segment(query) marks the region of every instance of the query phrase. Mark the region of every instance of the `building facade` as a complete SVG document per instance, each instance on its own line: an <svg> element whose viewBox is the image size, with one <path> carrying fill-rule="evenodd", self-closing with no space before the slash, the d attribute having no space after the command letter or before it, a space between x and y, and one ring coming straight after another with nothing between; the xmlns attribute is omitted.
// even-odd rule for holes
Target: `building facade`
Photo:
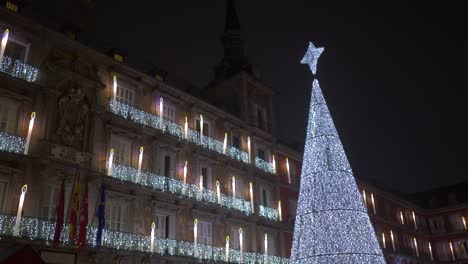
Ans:
<svg viewBox="0 0 468 264"><path fill-rule="evenodd" d="M259 80L244 53L243 37L232 0L228 1L225 27L221 37L225 57L215 66L215 79L196 96L168 82L161 71L146 73L130 67L120 53L102 54L77 42L72 32L57 33L20 15L14 2L7 1L0 11L0 32L9 32L1 58L0 82L0 247L5 248L17 243L32 245L46 262L80 263L192 263L200 261L258 263L287 263L290 256L300 177L302 153L278 142L274 134L273 91ZM460 263L467 258L467 232L465 219L468 209L466 204L429 210L363 182L358 183L378 237L389 263ZM61 181L65 181L65 221L68 222L70 197L78 176L82 196L86 185L89 189L87 246L81 251L67 238L67 225L62 233L58 248L52 246ZM101 248L96 247L96 232L98 220L95 214L101 186L105 186L105 228ZM21 187L28 184L18 234L14 236L14 224L20 201ZM155 242L151 248L152 223Z"/></svg>

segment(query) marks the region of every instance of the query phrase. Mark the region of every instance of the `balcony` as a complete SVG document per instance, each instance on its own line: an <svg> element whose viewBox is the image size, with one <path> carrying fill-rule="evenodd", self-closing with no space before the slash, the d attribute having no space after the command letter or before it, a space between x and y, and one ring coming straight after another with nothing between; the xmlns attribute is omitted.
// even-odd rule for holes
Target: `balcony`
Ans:
<svg viewBox="0 0 468 264"><path fill-rule="evenodd" d="M258 157L256 157L255 160L255 166L260 169L266 172L273 174L275 174L275 169L273 165L273 164Z"/></svg>
<svg viewBox="0 0 468 264"><path fill-rule="evenodd" d="M25 138L9 134L4 132L0 132L0 152L7 152L20 154L24 153L25 142L26 142Z"/></svg>
<svg viewBox="0 0 468 264"><path fill-rule="evenodd" d="M226 248L200 244L195 247L195 243L186 241L182 241L155 237L154 242L154 252L160 255L179 256L194 257L195 248L197 253L195 257L201 260L217 262L225 262ZM111 249L126 251L137 251L150 254L151 242L151 237L146 235L118 232L104 229L102 236L102 246ZM19 230L19 237L31 240L42 240L49 246L53 240L55 227L55 222L43 219L30 217L22 217ZM251 252L242 252L242 263L255 263L264 264L266 259L269 264L288 264L290 259L269 255L265 256L264 254ZM0 235L3 237L12 237L16 217L10 215L0 214ZM88 225L86 242L88 247L96 247L96 238L97 228ZM229 249L229 263L241 263L241 253L239 250ZM68 225L65 224L60 237L60 241L65 246L68 242Z"/></svg>
<svg viewBox="0 0 468 264"><path fill-rule="evenodd" d="M33 82L37 79L39 71L38 69L34 67L24 63L20 60L11 58L7 56L4 56L1 63L0 68L0 72L2 72L11 76L17 78L24 80L28 82Z"/></svg>
<svg viewBox="0 0 468 264"><path fill-rule="evenodd" d="M113 164L111 176L118 179L138 184L151 189L180 195L186 198L193 199L215 205L221 206L228 209L233 209L241 212L248 216L248 215L252 214L252 210L250 202L239 198L236 198L220 193L219 199L217 193L207 188L203 188L202 192L197 185L190 184L171 178L154 174L149 172L143 171L140 174L139 180L137 180L138 176L138 170L134 168L125 166L118 164Z"/></svg>
<svg viewBox="0 0 468 264"><path fill-rule="evenodd" d="M180 140L187 140L187 141L211 150L227 156L234 159L242 162L248 164L248 155L247 153L232 146L227 146L225 151L223 142L207 136L201 137L199 133L189 128L186 135L183 126L168 120L163 120L161 125L161 118L158 116L144 111L123 103L110 100L110 112L126 119L132 120L133 122L147 126L158 130L176 137Z"/></svg>
<svg viewBox="0 0 468 264"><path fill-rule="evenodd" d="M274 221L279 221L279 215L278 210L268 207L261 205L259 205L259 215L267 219Z"/></svg>

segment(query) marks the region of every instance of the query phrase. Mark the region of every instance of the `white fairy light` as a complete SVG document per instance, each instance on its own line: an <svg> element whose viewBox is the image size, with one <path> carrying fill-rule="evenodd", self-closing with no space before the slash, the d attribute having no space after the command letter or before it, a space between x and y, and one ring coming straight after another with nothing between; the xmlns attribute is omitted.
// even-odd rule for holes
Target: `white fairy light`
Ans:
<svg viewBox="0 0 468 264"><path fill-rule="evenodd" d="M253 184L251 181L249 184L250 197L251 207L252 213L254 213L254 203L253 188Z"/></svg>
<svg viewBox="0 0 468 264"><path fill-rule="evenodd" d="M203 116L204 115L200 114L200 122L199 120L200 124L200 145L203 145L203 123L204 125Z"/></svg>
<svg viewBox="0 0 468 264"><path fill-rule="evenodd" d="M113 77L113 101L116 102L117 102L117 90L118 88L117 77L115 74ZM113 110L116 111L117 109L117 103L114 103Z"/></svg>
<svg viewBox="0 0 468 264"><path fill-rule="evenodd" d="M140 181L142 165L143 156L144 148L145 147L141 146L139 152L138 169L137 177L136 182L137 183L141 182Z"/></svg>
<svg viewBox="0 0 468 264"><path fill-rule="evenodd" d="M150 252L153 253L154 253L154 248L155 232L155 222L152 222L151 227L151 237Z"/></svg>
<svg viewBox="0 0 468 264"><path fill-rule="evenodd" d="M114 150L112 147L109 152L108 167L108 171L107 169L108 175L109 176L111 176L112 175L113 163Z"/></svg>
<svg viewBox="0 0 468 264"><path fill-rule="evenodd" d="M27 185L24 185L21 190L21 192L18 209L14 227L13 232L13 236L19 236L19 227L21 222L23 206L25 197L27 190Z"/></svg>
<svg viewBox="0 0 468 264"><path fill-rule="evenodd" d="M264 262L265 264L268 263L268 235L265 231L264 236Z"/></svg>
<svg viewBox="0 0 468 264"><path fill-rule="evenodd" d="M3 60L5 49L8 42L9 34L9 29L6 29L3 33L1 42L0 53L0 65Z"/></svg>
<svg viewBox="0 0 468 264"><path fill-rule="evenodd" d="M235 176L232 176L232 195L234 199L236 196L236 180Z"/></svg>
<svg viewBox="0 0 468 264"><path fill-rule="evenodd" d="M288 179L288 183L291 184L291 180L290 169L289 160L287 156L286 159L286 167Z"/></svg>
<svg viewBox="0 0 468 264"><path fill-rule="evenodd" d="M32 134L32 132L34 125L34 121L36 117L36 113L34 112L31 113L31 115L28 130L27 139L26 137L26 142L24 150L24 155L28 155L30 142Z"/></svg>
<svg viewBox="0 0 468 264"><path fill-rule="evenodd" d="M226 154L227 145L227 141L228 133L226 132L224 137L223 148L223 154Z"/></svg>
<svg viewBox="0 0 468 264"><path fill-rule="evenodd" d="M225 262L229 262L229 248L230 248L229 244L230 238L228 234L226 237L225 252Z"/></svg>
<svg viewBox="0 0 468 264"><path fill-rule="evenodd" d="M297 212L294 231L293 248L290 264L311 263L331 264L336 263L363 263L384 264L385 260L374 230L371 224L368 213L364 207L350 166L321 90L318 81L314 79L313 83L308 124L305 143ZM308 50L301 62L308 64L314 75L316 71L317 60L324 48L316 48L311 42ZM316 127L313 134L312 127Z"/></svg>

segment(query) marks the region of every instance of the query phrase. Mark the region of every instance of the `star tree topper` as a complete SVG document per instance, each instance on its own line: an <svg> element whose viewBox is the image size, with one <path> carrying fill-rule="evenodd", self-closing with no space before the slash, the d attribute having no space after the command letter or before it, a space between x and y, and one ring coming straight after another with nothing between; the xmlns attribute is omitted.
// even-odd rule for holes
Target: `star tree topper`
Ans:
<svg viewBox="0 0 468 264"><path fill-rule="evenodd" d="M308 64L314 76L316 74L317 66L317 62L324 49L323 47L315 47L315 45L311 42L309 42L309 45L306 53L302 59L301 62L303 64Z"/></svg>

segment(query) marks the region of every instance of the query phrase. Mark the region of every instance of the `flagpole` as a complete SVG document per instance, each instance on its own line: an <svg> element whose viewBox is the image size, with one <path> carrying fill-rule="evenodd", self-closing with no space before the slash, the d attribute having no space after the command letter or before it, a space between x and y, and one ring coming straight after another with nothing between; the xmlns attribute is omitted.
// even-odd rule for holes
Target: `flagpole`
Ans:
<svg viewBox="0 0 468 264"><path fill-rule="evenodd" d="M96 214L98 203L100 199L101 193L101 187L100 187L98 192L98 196L95 204L95 208L92 219L90 227L91 226L93 226L94 220ZM102 186L102 183L101 184Z"/></svg>

